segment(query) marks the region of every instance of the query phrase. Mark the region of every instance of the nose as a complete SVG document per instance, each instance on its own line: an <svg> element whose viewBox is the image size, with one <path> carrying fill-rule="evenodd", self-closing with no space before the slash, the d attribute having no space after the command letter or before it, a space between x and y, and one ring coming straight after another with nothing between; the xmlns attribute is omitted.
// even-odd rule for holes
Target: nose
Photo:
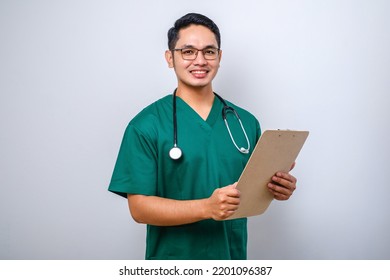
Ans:
<svg viewBox="0 0 390 280"><path fill-rule="evenodd" d="M207 61L204 56L203 51L198 50L197 55L194 61L192 62L196 65L203 65L207 64Z"/></svg>

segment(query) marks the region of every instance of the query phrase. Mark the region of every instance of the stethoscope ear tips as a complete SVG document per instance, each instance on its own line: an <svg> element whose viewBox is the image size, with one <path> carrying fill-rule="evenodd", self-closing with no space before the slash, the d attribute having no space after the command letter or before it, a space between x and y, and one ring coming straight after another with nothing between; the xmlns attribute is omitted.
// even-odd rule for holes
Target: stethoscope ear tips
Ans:
<svg viewBox="0 0 390 280"><path fill-rule="evenodd" d="M178 160L182 155L182 152L180 148L176 146L174 146L169 152L169 154L170 158L174 160Z"/></svg>
<svg viewBox="0 0 390 280"><path fill-rule="evenodd" d="M240 150L241 153L248 154L249 153L249 149L247 149L243 147L241 147Z"/></svg>

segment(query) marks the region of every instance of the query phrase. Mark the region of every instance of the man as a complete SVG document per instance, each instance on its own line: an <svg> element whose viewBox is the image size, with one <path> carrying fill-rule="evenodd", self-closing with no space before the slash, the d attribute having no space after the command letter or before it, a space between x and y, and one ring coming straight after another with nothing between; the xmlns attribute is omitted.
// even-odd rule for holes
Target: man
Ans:
<svg viewBox="0 0 390 280"><path fill-rule="evenodd" d="M147 225L146 259L247 259L247 219L224 220L237 211L240 201L240 193L235 187L238 179L249 158L252 150L260 136L260 124L252 114L218 97L213 91L212 82L218 71L222 55L219 30L213 21L203 15L191 13L178 19L168 33L168 47L165 57L169 67L174 69L178 83L175 92L160 99L143 110L128 125L122 143L109 188L113 192L127 197L130 211L135 221ZM291 174L278 172L269 184L269 189L277 200L287 200L296 188L296 180ZM225 125L221 112L227 117L229 131ZM236 111L244 126L242 128L235 115ZM226 103L233 110L223 110Z"/></svg>

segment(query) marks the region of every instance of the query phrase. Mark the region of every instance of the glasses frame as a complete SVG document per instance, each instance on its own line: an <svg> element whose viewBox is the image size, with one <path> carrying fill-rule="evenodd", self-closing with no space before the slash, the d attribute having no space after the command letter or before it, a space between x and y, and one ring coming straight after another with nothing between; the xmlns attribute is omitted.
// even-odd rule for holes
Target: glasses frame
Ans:
<svg viewBox="0 0 390 280"><path fill-rule="evenodd" d="M207 47L203 49L199 49L192 47L186 47L182 48L173 49L170 51L180 51L181 55L183 60L192 61L196 60L198 56L199 51L201 51L205 60L215 60L217 59L220 52L220 48L211 47ZM183 50L189 50L187 49L194 50L195 52L195 56L193 59L185 58L183 52ZM205 51L211 49L216 50L217 54L216 54L215 58L207 58L205 54Z"/></svg>

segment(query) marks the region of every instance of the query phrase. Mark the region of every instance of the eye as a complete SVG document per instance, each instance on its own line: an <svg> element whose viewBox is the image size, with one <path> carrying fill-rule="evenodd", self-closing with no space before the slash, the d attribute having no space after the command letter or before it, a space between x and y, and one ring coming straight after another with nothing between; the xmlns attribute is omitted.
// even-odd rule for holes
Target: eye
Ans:
<svg viewBox="0 0 390 280"><path fill-rule="evenodd" d="M195 50L193 49L186 48L188 49L182 49L182 54L185 55L193 55L195 52Z"/></svg>
<svg viewBox="0 0 390 280"><path fill-rule="evenodd" d="M210 55L215 55L217 53L217 49L213 48L207 48L209 49L205 49L204 52L205 54Z"/></svg>

